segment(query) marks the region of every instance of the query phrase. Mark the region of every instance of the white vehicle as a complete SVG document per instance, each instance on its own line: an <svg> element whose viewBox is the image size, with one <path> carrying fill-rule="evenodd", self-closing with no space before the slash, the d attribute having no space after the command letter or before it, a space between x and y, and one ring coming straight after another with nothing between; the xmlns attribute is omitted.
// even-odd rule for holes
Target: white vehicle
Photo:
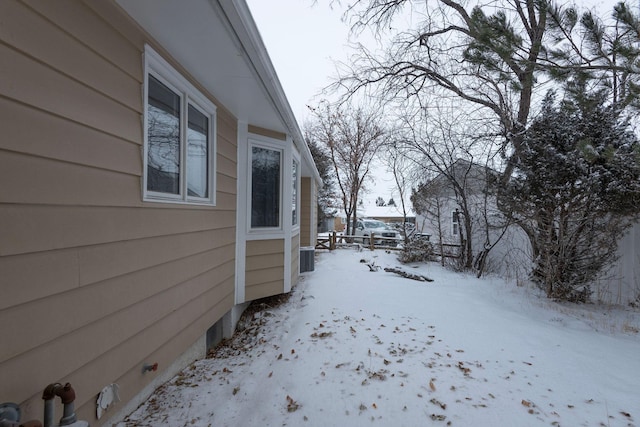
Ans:
<svg viewBox="0 0 640 427"><path fill-rule="evenodd" d="M357 236L362 236L362 242L365 246L370 244L370 236L374 235L374 244L381 245L396 246L401 240L400 234L383 222L375 219L362 219L356 221L356 227L354 233ZM382 237L380 239L376 237Z"/></svg>

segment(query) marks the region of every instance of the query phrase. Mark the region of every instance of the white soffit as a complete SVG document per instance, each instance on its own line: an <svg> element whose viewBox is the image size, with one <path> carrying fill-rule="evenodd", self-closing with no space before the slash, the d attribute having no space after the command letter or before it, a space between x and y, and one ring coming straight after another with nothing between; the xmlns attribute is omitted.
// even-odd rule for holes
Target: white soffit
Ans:
<svg viewBox="0 0 640 427"><path fill-rule="evenodd" d="M250 12L244 0L116 0L120 6L202 85L238 119L253 125L292 135L296 145L302 154L302 176L313 176L317 182L321 181L308 148L304 140Z"/></svg>
<svg viewBox="0 0 640 427"><path fill-rule="evenodd" d="M222 14L222 10L215 1L201 0L117 0L118 4L202 85L239 119L255 125L283 132L288 133L282 119L273 104L232 28Z"/></svg>

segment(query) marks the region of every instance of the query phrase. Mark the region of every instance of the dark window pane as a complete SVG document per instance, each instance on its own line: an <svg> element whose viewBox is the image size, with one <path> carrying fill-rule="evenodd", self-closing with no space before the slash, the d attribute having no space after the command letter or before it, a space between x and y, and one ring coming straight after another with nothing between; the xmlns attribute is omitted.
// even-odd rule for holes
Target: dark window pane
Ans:
<svg viewBox="0 0 640 427"><path fill-rule="evenodd" d="M256 147L252 147L252 174L251 227L279 227L280 172L280 164L281 160L279 151Z"/></svg>
<svg viewBox="0 0 640 427"><path fill-rule="evenodd" d="M165 193L180 194L180 97L153 77L149 75L148 90L148 129L147 190Z"/></svg>
<svg viewBox="0 0 640 427"><path fill-rule="evenodd" d="M294 160L293 162L292 175L292 181L293 179L292 186L292 225L297 225L298 221L297 214L298 216L297 207L297 188L298 166L298 162Z"/></svg>
<svg viewBox="0 0 640 427"><path fill-rule="evenodd" d="M191 105L188 105L188 112L187 149L187 191L189 196L192 196L205 198L209 196L209 172L208 168L209 160L209 121L207 117Z"/></svg>

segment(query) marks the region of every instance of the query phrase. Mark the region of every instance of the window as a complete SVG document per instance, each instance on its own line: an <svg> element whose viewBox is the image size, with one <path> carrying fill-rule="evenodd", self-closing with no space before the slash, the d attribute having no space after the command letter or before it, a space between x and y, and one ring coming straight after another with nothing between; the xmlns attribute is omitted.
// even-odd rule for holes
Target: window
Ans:
<svg viewBox="0 0 640 427"><path fill-rule="evenodd" d="M458 235L459 233L459 212L457 208L456 210L452 212L452 234L454 235Z"/></svg>
<svg viewBox="0 0 640 427"><path fill-rule="evenodd" d="M275 228L280 227L280 192L282 151L258 146L252 146L251 153L251 228Z"/></svg>
<svg viewBox="0 0 640 427"><path fill-rule="evenodd" d="M294 226L298 225L298 176L299 162L294 159L292 166L292 225Z"/></svg>
<svg viewBox="0 0 640 427"><path fill-rule="evenodd" d="M216 107L148 46L145 52L146 79L145 92L145 155L144 200L186 203L215 204L214 166L215 148L215 117Z"/></svg>

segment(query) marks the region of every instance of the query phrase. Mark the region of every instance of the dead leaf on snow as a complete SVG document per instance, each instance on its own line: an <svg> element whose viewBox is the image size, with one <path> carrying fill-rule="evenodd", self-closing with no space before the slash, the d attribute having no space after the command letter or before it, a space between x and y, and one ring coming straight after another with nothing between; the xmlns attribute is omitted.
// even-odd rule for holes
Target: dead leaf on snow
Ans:
<svg viewBox="0 0 640 427"><path fill-rule="evenodd" d="M286 396L287 404L287 411L290 412L294 412L298 410L301 405L300 405L292 398L288 395Z"/></svg>
<svg viewBox="0 0 640 427"><path fill-rule="evenodd" d="M316 332L315 332L310 336L313 338L319 338L323 339L329 337L333 336L333 332L323 332L319 334Z"/></svg>
<svg viewBox="0 0 640 427"><path fill-rule="evenodd" d="M447 405L434 398L430 400L431 403L438 406L443 410L446 410Z"/></svg>
<svg viewBox="0 0 640 427"><path fill-rule="evenodd" d="M430 386L431 391L436 391L436 387L432 379L429 383L429 388Z"/></svg>
<svg viewBox="0 0 640 427"><path fill-rule="evenodd" d="M463 362L458 362L457 367L463 372L465 376L468 376L470 374L471 370L470 368L465 367Z"/></svg>

